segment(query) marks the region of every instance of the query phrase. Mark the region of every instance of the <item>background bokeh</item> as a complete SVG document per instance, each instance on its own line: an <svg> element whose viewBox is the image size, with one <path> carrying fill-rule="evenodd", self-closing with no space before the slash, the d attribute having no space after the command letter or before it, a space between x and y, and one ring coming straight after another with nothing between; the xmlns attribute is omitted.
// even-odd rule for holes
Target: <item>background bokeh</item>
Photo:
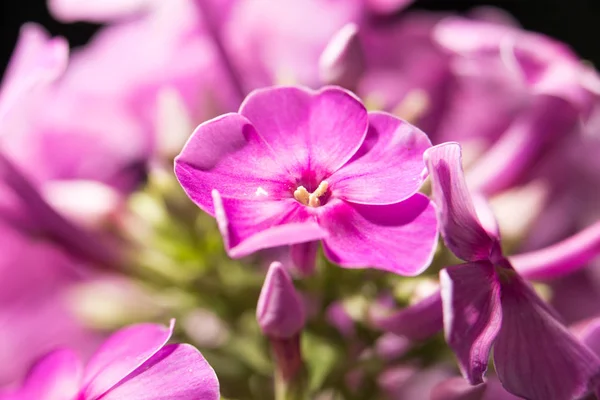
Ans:
<svg viewBox="0 0 600 400"><path fill-rule="evenodd" d="M596 0L498 0L494 1L466 0L417 0L411 8L433 10L465 11L479 5L492 5L507 10L528 30L541 32L567 43L583 58L592 61L596 66L600 65L600 44L598 40L600 36L600 2ZM91 24L79 23L66 25L53 20L48 13L44 0L25 0L13 1L5 0L0 3L0 28L1 36L0 71L4 71L18 34L20 26L25 22L31 21L40 23L54 35L66 36L72 46L83 45L96 30L97 26Z"/></svg>

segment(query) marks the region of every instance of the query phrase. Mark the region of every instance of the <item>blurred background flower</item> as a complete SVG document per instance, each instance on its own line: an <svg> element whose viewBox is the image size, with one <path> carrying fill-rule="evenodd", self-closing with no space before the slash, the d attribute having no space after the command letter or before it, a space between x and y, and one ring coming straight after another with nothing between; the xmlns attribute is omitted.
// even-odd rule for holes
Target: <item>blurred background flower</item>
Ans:
<svg viewBox="0 0 600 400"><path fill-rule="evenodd" d="M600 79L594 66L600 65L600 48L594 38L600 6L590 1L554 1L258 0L31 0L2 3L2 78L0 96L0 391L16 389L35 360L57 347L70 347L85 361L108 335L127 325L140 322L162 323L177 318L173 339L197 346L218 375L223 399L281 399L300 394L323 399L511 399L506 369L490 370L486 384L472 388L462 379L455 359L442 334L443 314L438 272L460 262L440 241L430 268L418 277L405 277L372 269L338 269L317 245L269 248L237 260L230 260L215 221L189 201L173 173L173 161L197 125L219 115L236 112L252 90L277 85L301 85L315 90L330 83L354 92L370 111L386 111L425 131L434 145L447 141L461 143L465 175L481 225L495 237L515 269L534 283L537 312L551 304L558 311L551 318L563 335L569 335L560 320L595 353L600 293L600 207ZM387 157L367 158L377 146L377 135L367 137L354 159L391 165ZM295 325L291 338L274 338L264 315ZM293 352L294 376L281 391L282 352ZM291 104L283 97L258 111L268 120L273 108L285 115ZM377 266L381 252L357 261L334 256L348 265ZM190 141L186 147L202 148L208 160L217 158L201 141ZM265 277L263 295L276 293L255 312ZM300 263L314 274L300 274L293 266ZM426 181L420 192L431 194L430 181ZM245 165L226 165L226 174ZM233 146L219 133L224 149ZM275 303L289 298L293 307ZM390 234L388 246L400 245ZM407 261L386 259L384 264Z"/></svg>

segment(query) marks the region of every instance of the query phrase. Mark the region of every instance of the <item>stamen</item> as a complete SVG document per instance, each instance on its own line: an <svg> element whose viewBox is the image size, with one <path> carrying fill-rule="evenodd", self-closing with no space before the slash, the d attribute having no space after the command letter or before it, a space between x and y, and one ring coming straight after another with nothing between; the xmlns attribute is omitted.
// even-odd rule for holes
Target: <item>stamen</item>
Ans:
<svg viewBox="0 0 600 400"><path fill-rule="evenodd" d="M328 187L328 181L322 181L317 188L313 193L309 193L305 187L300 186L295 190L294 194L294 198L301 203L308 206L313 207L319 207L321 204L319 197L320 197L327 193Z"/></svg>
<svg viewBox="0 0 600 400"><path fill-rule="evenodd" d="M294 192L294 198L299 202L305 205L309 205L310 194L305 187L301 186L299 186Z"/></svg>

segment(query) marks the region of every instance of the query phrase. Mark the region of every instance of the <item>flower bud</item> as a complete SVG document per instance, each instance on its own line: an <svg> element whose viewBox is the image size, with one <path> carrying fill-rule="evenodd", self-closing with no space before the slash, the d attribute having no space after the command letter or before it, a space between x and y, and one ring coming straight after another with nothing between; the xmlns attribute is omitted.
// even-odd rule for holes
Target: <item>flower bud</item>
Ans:
<svg viewBox="0 0 600 400"><path fill-rule="evenodd" d="M261 291L257 307L257 320L264 334L271 338L277 338L281 339L290 338L296 335L301 331L305 324L305 312L303 304L298 294L295 289L290 276L280 262L273 262L270 267Z"/></svg>

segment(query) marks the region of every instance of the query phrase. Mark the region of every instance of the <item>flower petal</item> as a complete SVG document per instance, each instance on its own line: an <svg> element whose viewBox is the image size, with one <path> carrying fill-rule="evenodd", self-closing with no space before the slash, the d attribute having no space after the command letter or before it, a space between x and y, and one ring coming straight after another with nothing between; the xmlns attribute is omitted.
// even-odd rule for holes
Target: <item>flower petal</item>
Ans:
<svg viewBox="0 0 600 400"><path fill-rule="evenodd" d="M428 338L443 329L443 317L441 297L439 290L437 292L416 303L409 306L391 315L381 318L374 317L373 322L375 326L386 331L414 340L423 340Z"/></svg>
<svg viewBox="0 0 600 400"><path fill-rule="evenodd" d="M82 20L92 22L104 22L116 19L128 17L142 12L151 5L151 0L105 0L99 1L65 0L49 0L48 6L54 17L64 22L73 22Z"/></svg>
<svg viewBox="0 0 600 400"><path fill-rule="evenodd" d="M203 210L214 216L211 192L214 188L226 197L245 199L278 199L287 197L292 198L295 187L286 187L291 179L284 167L276 163L274 155L249 121L241 115L230 113L201 124L194 132L175 161L175 172L180 183L190 198Z"/></svg>
<svg viewBox="0 0 600 400"><path fill-rule="evenodd" d="M588 262L592 260L600 254L600 222L598 222L569 238L543 249L517 255L510 257L511 263L520 274L528 279L551 279L566 275L586 266Z"/></svg>
<svg viewBox="0 0 600 400"><path fill-rule="evenodd" d="M221 197L217 190L213 190L213 198L215 209L215 214L219 228L223 237L228 255L234 258L243 257L261 249L318 240L326 236L327 232L319 226L303 205L292 199L276 201L250 201Z"/></svg>
<svg viewBox="0 0 600 400"><path fill-rule="evenodd" d="M404 201L396 204L379 206L352 204L341 201L324 207L323 214L319 216L319 223L330 235L323 239L325 255L332 261L349 268L371 267L396 273L402 275L411 276L418 275L430 265L437 242L437 229L434 206L425 195L416 194Z"/></svg>
<svg viewBox="0 0 600 400"><path fill-rule="evenodd" d="M300 176L308 171L315 172L317 180L321 180L341 167L353 156L362 144L367 131L368 121L366 108L351 94L341 88L327 87L317 92L297 87L277 87L257 90L249 95L240 108L240 114L248 118L276 155L280 164L284 165L289 173Z"/></svg>
<svg viewBox="0 0 600 400"><path fill-rule="evenodd" d="M487 260L495 246L496 240L490 236L481 225L477 217L473 202L465 182L461 161L461 147L456 143L447 143L433 147L425 152L425 160L431 177L433 198L438 208L441 230L445 242L452 252L460 258L467 261L474 261Z"/></svg>
<svg viewBox="0 0 600 400"><path fill-rule="evenodd" d="M365 204L389 204L401 201L411 196L421 187L427 172L423 157L423 152L432 146L427 135L415 127L404 121L389 114L378 112L370 112L369 117L369 127L367 135L363 144L352 160L327 179L333 195L351 202Z"/></svg>
<svg viewBox="0 0 600 400"><path fill-rule="evenodd" d="M502 324L502 311L500 301L500 287L492 264L488 262L475 262L472 263L448 267L440 272L441 291L444 315L444 324L446 340L457 356L460 369L467 380L472 384L479 384L483 382L483 376L487 369L490 351L492 345Z"/></svg>
<svg viewBox="0 0 600 400"><path fill-rule="evenodd" d="M86 398L96 398L104 394L120 381L143 364L164 346L172 335L174 320L169 327L157 324L139 324L127 327L118 331L108 338L90 360L85 370L82 387Z"/></svg>
<svg viewBox="0 0 600 400"><path fill-rule="evenodd" d="M460 377L454 377L443 381L438 384L432 389L431 400L482 400L487 388L486 383L474 386L470 384Z"/></svg>
<svg viewBox="0 0 600 400"><path fill-rule="evenodd" d="M21 390L24 399L49 400L70 400L76 397L78 392L82 373L82 365L76 354L70 350L57 350L40 359L30 371Z"/></svg>
<svg viewBox="0 0 600 400"><path fill-rule="evenodd" d="M502 282L502 297L503 319L501 328L494 346L494 364L499 378L505 388L511 393L532 400L556 400L580 398L590 390L595 388L600 381L600 360L584 345L580 342L552 315L552 311L535 293L531 287L515 274Z"/></svg>
<svg viewBox="0 0 600 400"><path fill-rule="evenodd" d="M49 83L55 79L63 73L67 65L69 49L68 44L63 38L49 38L47 32L37 24L30 23L24 25L21 30L16 48L5 73L2 88L0 92L0 120L4 119L6 114L22 99L29 100L29 96L23 95L37 88L41 85Z"/></svg>
<svg viewBox="0 0 600 400"><path fill-rule="evenodd" d="M102 400L120 400L124 399L133 400L185 400L189 399L206 400L219 400L219 383L215 372L197 349L187 344L172 344L164 347L142 365L102 396Z"/></svg>

